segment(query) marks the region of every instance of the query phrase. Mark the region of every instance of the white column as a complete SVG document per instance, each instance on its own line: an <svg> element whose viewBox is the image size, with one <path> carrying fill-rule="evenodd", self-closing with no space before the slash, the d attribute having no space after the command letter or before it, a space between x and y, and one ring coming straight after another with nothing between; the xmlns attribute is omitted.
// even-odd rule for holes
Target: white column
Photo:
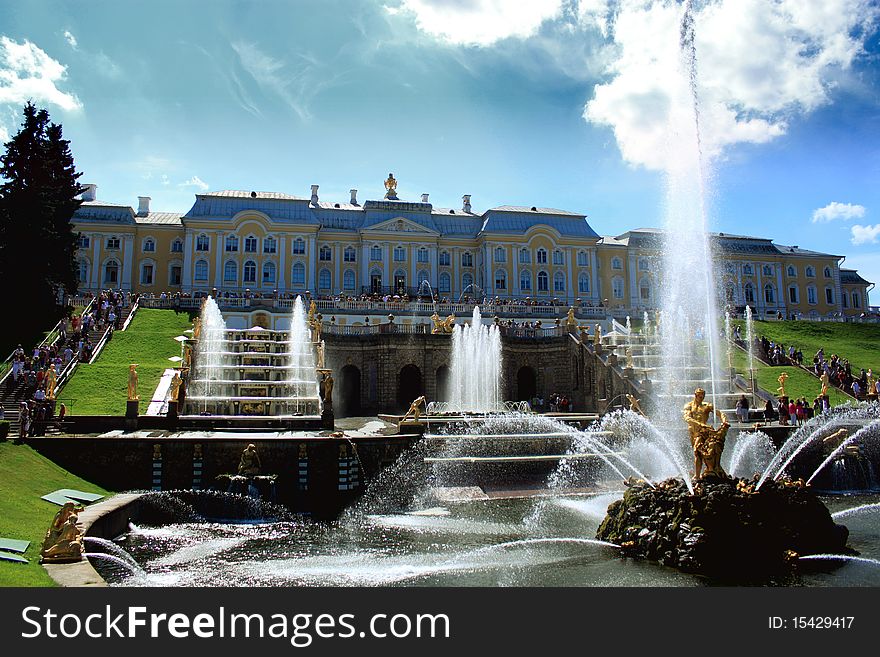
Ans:
<svg viewBox="0 0 880 657"><path fill-rule="evenodd" d="M99 259L101 243L104 238L104 235L92 236L93 244L92 270L90 273L90 287L94 289L98 289L100 284L100 277L101 263Z"/></svg>
<svg viewBox="0 0 880 657"><path fill-rule="evenodd" d="M778 264L774 264L774 268L776 269L777 287L778 294L777 299L777 303L781 308L785 318L787 315L787 291L783 289L782 270L782 265Z"/></svg>
<svg viewBox="0 0 880 657"><path fill-rule="evenodd" d="M356 290L369 284L369 253L370 249L368 243L362 243L361 268L360 266L361 274L359 283L359 287L356 287Z"/></svg>
<svg viewBox="0 0 880 657"><path fill-rule="evenodd" d="M434 244L430 254L431 266L430 276L432 288L436 291L439 286L439 244Z"/></svg>
<svg viewBox="0 0 880 657"><path fill-rule="evenodd" d="M279 269L277 281L277 286L280 294L286 292L286 241L286 237L283 235L279 235L277 245L279 256Z"/></svg>
<svg viewBox="0 0 880 657"><path fill-rule="evenodd" d="M317 292L315 282L316 271L318 264L316 253L316 235L310 235L307 239L307 250L308 254L307 273L307 288L313 295L317 295Z"/></svg>
<svg viewBox="0 0 880 657"><path fill-rule="evenodd" d="M566 298L568 302L573 302L576 297L575 290L573 283L573 272L575 252L572 246L562 252L565 254L568 273L567 295Z"/></svg>
<svg viewBox="0 0 880 657"><path fill-rule="evenodd" d="M119 285L119 288L131 290L132 288L133 251L133 236L125 235L123 238L123 262L122 273Z"/></svg>
<svg viewBox="0 0 880 657"><path fill-rule="evenodd" d="M410 273L408 279L408 287L414 287L418 285L416 270L417 264L417 256L420 245L412 244L407 244L407 254L409 258L410 266Z"/></svg>
<svg viewBox="0 0 880 657"><path fill-rule="evenodd" d="M600 299L598 280L598 267L597 250L594 246L589 252L590 258L591 298L598 300Z"/></svg>
<svg viewBox="0 0 880 657"><path fill-rule="evenodd" d="M216 287L219 291L222 287L224 282L223 273L223 255L225 252L224 232L218 231L214 234L214 238L216 241L216 250L214 280L210 287ZM243 248L242 243L238 247Z"/></svg>
<svg viewBox="0 0 880 657"><path fill-rule="evenodd" d="M383 277L382 286L388 287L392 285L390 278L390 273L391 261L393 254L393 245L387 243L384 249L383 247Z"/></svg>
<svg viewBox="0 0 880 657"><path fill-rule="evenodd" d="M513 280L510 282L509 289L510 296L514 296L514 290L516 290L516 296L520 296L522 292L519 288L519 273L518 268L519 262L519 248L512 247L512 264Z"/></svg>
<svg viewBox="0 0 880 657"><path fill-rule="evenodd" d="M488 244L484 244L483 271L483 282L482 286L484 291L484 295L488 297L494 296L493 277L493 267L494 265L491 257L492 255L492 245Z"/></svg>
<svg viewBox="0 0 880 657"><path fill-rule="evenodd" d="M637 299L637 258L635 254L629 254L627 261L628 262L629 272L630 303L629 304L631 313L638 306Z"/></svg>
<svg viewBox="0 0 880 657"><path fill-rule="evenodd" d="M459 296L462 292L462 288L460 280L460 259L461 255L457 246L450 249L450 255L453 268L452 282L450 295L452 300L457 300Z"/></svg>
<svg viewBox="0 0 880 657"><path fill-rule="evenodd" d="M341 269L342 263L343 245L336 242L333 246L333 254L335 265L335 275L331 291L333 292L342 291L342 286Z"/></svg>
<svg viewBox="0 0 880 657"><path fill-rule="evenodd" d="M756 299L756 305L761 315L760 319L764 319L764 315L763 311L765 307L763 286L762 281L762 265L757 262L755 269L755 274L757 282Z"/></svg>
<svg viewBox="0 0 880 657"><path fill-rule="evenodd" d="M192 287L193 266L195 255L193 251L193 234L187 230L185 235L184 246L184 258L183 271L181 283L182 290L186 291Z"/></svg>

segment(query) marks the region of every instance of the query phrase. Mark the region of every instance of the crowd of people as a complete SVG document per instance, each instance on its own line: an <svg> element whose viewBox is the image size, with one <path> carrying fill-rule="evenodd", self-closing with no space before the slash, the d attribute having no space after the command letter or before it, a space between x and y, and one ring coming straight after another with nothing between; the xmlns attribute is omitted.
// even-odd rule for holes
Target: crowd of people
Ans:
<svg viewBox="0 0 880 657"><path fill-rule="evenodd" d="M541 396L534 396L529 401L532 410L539 412L573 412L573 401L566 396L559 393L553 393L546 400Z"/></svg>
<svg viewBox="0 0 880 657"><path fill-rule="evenodd" d="M121 291L108 290L98 293L88 311L78 315L73 314L59 323L58 334L52 342L45 342L28 352L19 344L12 354L11 373L6 380L9 391L24 387L19 404L20 436L44 435L47 424L54 418L54 389L58 377L73 360L86 361L90 360L95 346L89 337L91 332L96 329L102 334L108 327L111 331L118 328L124 316L125 294ZM63 418L67 408L60 404L58 410L58 419Z"/></svg>

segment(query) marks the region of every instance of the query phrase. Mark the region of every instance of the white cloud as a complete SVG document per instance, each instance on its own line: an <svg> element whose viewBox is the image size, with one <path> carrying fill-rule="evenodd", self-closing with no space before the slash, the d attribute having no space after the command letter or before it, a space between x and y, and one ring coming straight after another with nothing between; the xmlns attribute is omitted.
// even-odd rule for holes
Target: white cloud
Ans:
<svg viewBox="0 0 880 657"><path fill-rule="evenodd" d="M63 34L64 38L73 49L76 50L78 46L77 38L67 29Z"/></svg>
<svg viewBox="0 0 880 657"><path fill-rule="evenodd" d="M161 183L163 186L167 186L171 183L170 179L167 174L162 174L161 177Z"/></svg>
<svg viewBox="0 0 880 657"><path fill-rule="evenodd" d="M872 243L877 243L880 236L880 224L870 225L865 226L856 224L851 227L851 240L852 244L857 245Z"/></svg>
<svg viewBox="0 0 880 657"><path fill-rule="evenodd" d="M194 175L191 178L179 184L180 187L195 187L203 191L209 190L209 185L202 180L198 176ZM163 185L165 178L163 175Z"/></svg>
<svg viewBox="0 0 880 657"><path fill-rule="evenodd" d="M866 210L863 205L835 202L831 202L826 206L818 209L813 212L812 219L812 223L822 223L829 222L840 219L845 220L864 217Z"/></svg>
<svg viewBox="0 0 880 657"><path fill-rule="evenodd" d="M545 20L561 17L563 9L563 0L533 0L512 2L508 0L403 0L398 7L384 7L389 14L396 15L408 13L413 16L419 29L440 40L454 45L487 46L509 37L525 38L534 34Z"/></svg>
<svg viewBox="0 0 880 657"><path fill-rule="evenodd" d="M708 0L700 5L695 17L696 49L704 153L711 157L720 155L725 147L738 143L764 143L786 133L789 118L827 103L834 78L861 53L868 29L877 19L878 7L872 0L828 0L806 3L801 0ZM623 157L630 163L656 169L665 169L670 155L693 119L690 90L681 72L678 38L682 6L668 0L621 0L613 12L602 13L601 2L591 0L591 11L582 12L582 20L608 32L613 55L605 73L611 79L596 86L583 114L587 121L612 128Z"/></svg>
<svg viewBox="0 0 880 657"><path fill-rule="evenodd" d="M27 40L20 44L2 35L0 39L0 103L9 103L22 104L29 100L39 103L48 103L56 105L65 110L78 110L82 108L82 104L74 94L61 91L56 85L66 79L66 67L52 58L36 45Z"/></svg>

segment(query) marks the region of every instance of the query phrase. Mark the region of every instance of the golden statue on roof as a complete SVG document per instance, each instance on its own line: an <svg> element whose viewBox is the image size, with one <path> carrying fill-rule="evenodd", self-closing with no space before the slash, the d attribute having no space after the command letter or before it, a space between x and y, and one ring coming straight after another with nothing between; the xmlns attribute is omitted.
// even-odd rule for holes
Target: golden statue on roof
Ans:
<svg viewBox="0 0 880 657"><path fill-rule="evenodd" d="M394 178L393 173L389 173L388 177L384 183L386 190L385 198L397 200L397 192L396 192L398 181Z"/></svg>

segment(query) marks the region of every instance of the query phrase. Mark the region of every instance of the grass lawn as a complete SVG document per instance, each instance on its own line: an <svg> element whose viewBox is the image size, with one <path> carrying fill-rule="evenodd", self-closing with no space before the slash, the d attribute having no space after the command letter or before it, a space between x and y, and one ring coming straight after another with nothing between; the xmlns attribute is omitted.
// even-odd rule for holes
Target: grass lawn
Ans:
<svg viewBox="0 0 880 657"><path fill-rule="evenodd" d="M805 397L811 404L821 389L821 383L817 378L795 367L773 367L765 365L756 359L755 364L757 383L759 387L775 395L779 386L778 378L784 370L789 376L786 382L786 392L788 396L796 398ZM737 371L747 380L749 379L748 373L747 354L737 348L733 353L732 362ZM829 400L832 406L852 400L831 385L828 392Z"/></svg>
<svg viewBox="0 0 880 657"><path fill-rule="evenodd" d="M24 564L0 561L0 586L54 586L53 582L38 561L43 537L59 507L39 498L45 494L61 488L70 488L109 495L108 491L87 482L69 473L28 447L5 442L0 444L0 537L24 540L31 540L31 544L23 556L31 562Z"/></svg>
<svg viewBox="0 0 880 657"><path fill-rule="evenodd" d="M854 377L858 374L859 368L873 368L875 372L880 371L880 325L830 322L788 321L754 321L754 334L759 337L763 335L786 346L793 345L803 352L805 365L811 365L813 357L820 348L824 348L826 359L835 353L851 362ZM741 333L745 336L745 328L740 320Z"/></svg>
<svg viewBox="0 0 880 657"><path fill-rule="evenodd" d="M59 399L67 406L69 414L84 415L123 415L126 409L128 376L129 364L138 363L138 391L141 401L141 413L145 409L165 369L174 365L168 358L180 355L180 344L172 339L191 327L191 316L189 312L178 312L174 310L139 309L126 331L116 331L94 364L83 364L79 366L71 380L63 389Z"/></svg>

